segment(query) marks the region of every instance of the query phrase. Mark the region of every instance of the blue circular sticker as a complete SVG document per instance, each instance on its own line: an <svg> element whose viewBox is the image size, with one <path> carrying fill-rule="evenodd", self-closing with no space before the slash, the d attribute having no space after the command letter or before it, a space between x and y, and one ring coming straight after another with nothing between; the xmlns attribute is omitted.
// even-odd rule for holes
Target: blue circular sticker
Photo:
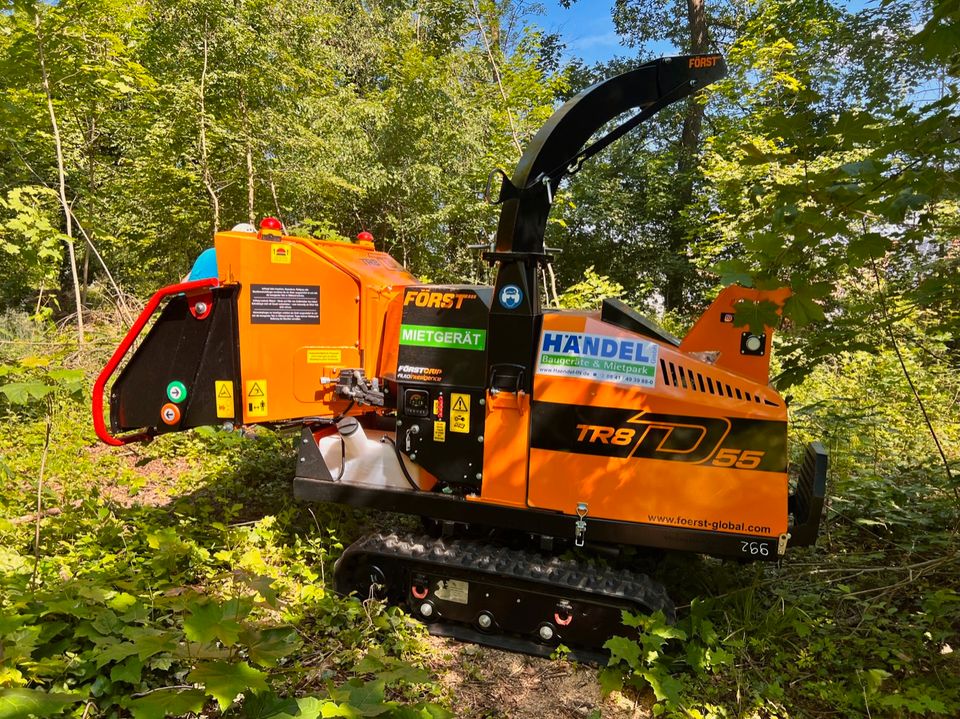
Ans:
<svg viewBox="0 0 960 719"><path fill-rule="evenodd" d="M520 305L523 299L523 294L521 289L516 285L510 284L503 287L499 294L499 301L502 306L507 309L514 309Z"/></svg>

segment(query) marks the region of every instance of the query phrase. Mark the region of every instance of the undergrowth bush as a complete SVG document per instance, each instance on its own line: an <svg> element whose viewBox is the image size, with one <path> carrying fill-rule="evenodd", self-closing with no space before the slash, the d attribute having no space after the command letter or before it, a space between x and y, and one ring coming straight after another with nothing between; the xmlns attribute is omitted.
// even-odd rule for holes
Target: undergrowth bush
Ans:
<svg viewBox="0 0 960 719"><path fill-rule="evenodd" d="M342 541L360 531L361 516L337 508L308 508L293 504L289 488L293 459L290 439L263 430L252 436L212 430L162 437L143 447L106 450L93 438L87 394L94 362L84 367L68 348L53 356L33 353L43 345L18 343L0 348L0 468L6 476L0 498L0 715L5 719L34 716L134 717L138 719L195 714L247 717L451 717L431 676L417 666L423 651L423 628L395 608L338 597L326 583Z"/></svg>

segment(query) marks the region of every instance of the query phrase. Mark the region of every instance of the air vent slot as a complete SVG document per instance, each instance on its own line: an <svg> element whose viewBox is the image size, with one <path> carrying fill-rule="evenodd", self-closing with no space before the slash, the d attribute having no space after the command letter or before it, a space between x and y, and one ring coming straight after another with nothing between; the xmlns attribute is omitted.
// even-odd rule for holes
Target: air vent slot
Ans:
<svg viewBox="0 0 960 719"><path fill-rule="evenodd" d="M777 407L779 404L750 392L743 388L734 386L671 361L660 358L659 363L664 384L670 386L714 396Z"/></svg>

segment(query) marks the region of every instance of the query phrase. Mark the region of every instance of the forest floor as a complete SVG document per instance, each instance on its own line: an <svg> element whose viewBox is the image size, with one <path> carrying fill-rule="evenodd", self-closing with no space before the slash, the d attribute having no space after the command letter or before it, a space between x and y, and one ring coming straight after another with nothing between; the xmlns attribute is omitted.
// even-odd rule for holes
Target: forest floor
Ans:
<svg viewBox="0 0 960 719"><path fill-rule="evenodd" d="M0 363L0 386L9 389L0 414L0 698L16 697L23 710L2 717L73 716L149 719L188 715L234 719L318 719L331 716L413 719L624 719L654 715L729 718L960 716L960 536L957 532L958 492L945 485L938 465L919 457L888 463L847 455L831 478L830 499L816 548L791 548L783 563L743 563L669 554L653 570L679 606L677 623L668 627L659 617L623 617L639 630L636 639L609 638L612 666L599 667L519 655L433 637L401 610L340 598L329 588L334 562L345 546L367 531L411 527L412 518L294 502L290 486L295 462L292 438L270 431L228 432L206 428L161 437L148 444L109 448L96 441L90 424L89 391L97 362L86 359L72 390L51 358L9 351Z"/></svg>
<svg viewBox="0 0 960 719"><path fill-rule="evenodd" d="M652 696L649 691L629 698L619 691L602 698L596 666L560 659L549 659L508 652L430 635L426 640L425 663L454 701L456 716L465 719L583 719L601 716L610 719L639 719L649 716ZM183 489L182 477L192 470L191 462L181 457L144 457L133 448L116 449L97 443L83 450L95 466L100 459L119 454L127 471L96 473L89 490L122 507L142 506L163 507L175 501ZM245 519L270 510L259 508L254 504L244 508ZM381 518L390 519L390 515L377 515L371 525Z"/></svg>

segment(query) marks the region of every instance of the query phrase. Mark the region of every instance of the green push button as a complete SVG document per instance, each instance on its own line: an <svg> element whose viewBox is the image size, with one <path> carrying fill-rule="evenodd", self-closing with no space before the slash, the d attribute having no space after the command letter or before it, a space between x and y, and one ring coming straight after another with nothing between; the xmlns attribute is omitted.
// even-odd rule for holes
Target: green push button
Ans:
<svg viewBox="0 0 960 719"><path fill-rule="evenodd" d="M174 381L168 384L166 391L169 400L175 403L179 403L186 399L187 393L185 385L179 381Z"/></svg>

